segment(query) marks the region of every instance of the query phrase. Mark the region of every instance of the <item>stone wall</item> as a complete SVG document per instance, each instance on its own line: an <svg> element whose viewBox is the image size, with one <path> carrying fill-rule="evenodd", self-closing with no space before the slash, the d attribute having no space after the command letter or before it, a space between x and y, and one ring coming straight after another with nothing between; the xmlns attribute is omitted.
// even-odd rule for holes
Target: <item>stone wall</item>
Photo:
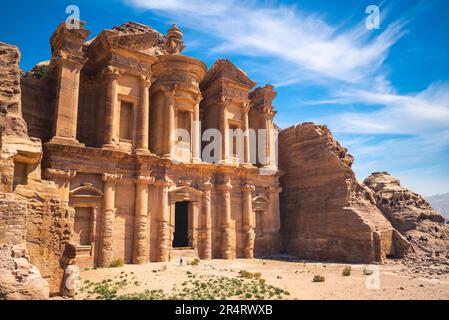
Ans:
<svg viewBox="0 0 449 320"><path fill-rule="evenodd" d="M281 179L283 190L281 194L281 228L286 252L303 258L367 263L382 261L389 255L402 255L401 238L388 221L376 207L372 191L357 181L351 167L353 158L332 136L327 127L306 123L281 131L279 138L279 152L280 168L285 174Z"/></svg>

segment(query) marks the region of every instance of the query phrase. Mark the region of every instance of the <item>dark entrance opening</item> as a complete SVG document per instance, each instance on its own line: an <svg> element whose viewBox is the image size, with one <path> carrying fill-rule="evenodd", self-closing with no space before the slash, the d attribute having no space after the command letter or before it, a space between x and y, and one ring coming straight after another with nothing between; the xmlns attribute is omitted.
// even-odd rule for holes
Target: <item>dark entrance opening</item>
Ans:
<svg viewBox="0 0 449 320"><path fill-rule="evenodd" d="M173 244L173 248L185 247L189 247L188 232L188 228L189 202L183 201L185 202L177 202L175 205L175 228Z"/></svg>

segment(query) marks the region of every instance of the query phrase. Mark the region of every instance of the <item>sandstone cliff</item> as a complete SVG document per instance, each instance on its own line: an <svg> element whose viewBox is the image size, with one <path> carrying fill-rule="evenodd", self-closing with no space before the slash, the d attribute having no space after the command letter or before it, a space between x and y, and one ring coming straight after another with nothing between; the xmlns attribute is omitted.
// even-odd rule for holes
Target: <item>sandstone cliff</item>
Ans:
<svg viewBox="0 0 449 320"><path fill-rule="evenodd" d="M288 253L304 258L346 261L367 263L384 261L387 256L403 256L408 249L408 244L376 207L373 192L365 186L357 181L352 170L353 157L332 136L328 128L310 123L305 123L281 131L279 138L279 165L285 174L281 179L283 190L281 197L281 216L284 247Z"/></svg>
<svg viewBox="0 0 449 320"><path fill-rule="evenodd" d="M27 126L20 112L20 87L19 50L15 47L0 43L0 105L4 106L0 115L0 245L6 245L2 253L7 266L13 266L3 270L8 270L0 280L0 297L11 299L34 298L41 299L48 295L48 285L52 293L59 292L63 271L60 265L65 246L70 237L70 224L73 217L73 210L60 200L55 183L42 180L41 168L42 150L41 140L28 137ZM28 252L26 259L28 264L23 260L11 260L8 247L12 245L18 245ZM48 279L48 284L28 289L28 284L45 283ZM15 292L11 291L14 284L19 291ZM38 269L33 269L29 263L33 264ZM25 273L31 270L29 276ZM44 291L39 293L39 287ZM26 279L33 279L28 283ZM17 263L21 263L20 269Z"/></svg>
<svg viewBox="0 0 449 320"><path fill-rule="evenodd" d="M375 192L375 198L377 206L396 229L409 238L417 250L423 250L427 252L438 251L445 251L446 247L449 243L449 226L444 225L445 219L436 211L432 207L422 196L405 188L400 185L400 180L392 176L386 172L376 172L365 179L364 183Z"/></svg>

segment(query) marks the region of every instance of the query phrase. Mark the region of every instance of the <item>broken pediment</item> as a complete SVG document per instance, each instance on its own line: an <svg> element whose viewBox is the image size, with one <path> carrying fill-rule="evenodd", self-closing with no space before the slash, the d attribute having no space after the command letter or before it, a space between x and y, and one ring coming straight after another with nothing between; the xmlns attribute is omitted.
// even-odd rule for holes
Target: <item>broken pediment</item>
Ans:
<svg viewBox="0 0 449 320"><path fill-rule="evenodd" d="M220 59L215 62L211 68L207 73L205 78L202 84L205 87L209 86L213 83L218 80L226 80L231 81L244 86L248 88L248 90L253 88L257 83L249 79L244 71L234 65L230 60L226 59Z"/></svg>

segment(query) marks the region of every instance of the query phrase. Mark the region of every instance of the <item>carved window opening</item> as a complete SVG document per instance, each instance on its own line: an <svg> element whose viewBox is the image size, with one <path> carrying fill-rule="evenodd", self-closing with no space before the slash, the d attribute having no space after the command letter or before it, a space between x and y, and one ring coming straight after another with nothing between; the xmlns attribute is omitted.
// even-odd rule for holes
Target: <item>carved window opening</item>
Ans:
<svg viewBox="0 0 449 320"><path fill-rule="evenodd" d="M28 181L28 166L26 163L18 162L14 162L14 166L13 185L13 190L15 190L18 184L19 185L26 185Z"/></svg>
<svg viewBox="0 0 449 320"><path fill-rule="evenodd" d="M125 142L132 142L133 136L134 108L133 103L125 101L121 101L120 104L120 120L119 131L120 139L124 141Z"/></svg>

